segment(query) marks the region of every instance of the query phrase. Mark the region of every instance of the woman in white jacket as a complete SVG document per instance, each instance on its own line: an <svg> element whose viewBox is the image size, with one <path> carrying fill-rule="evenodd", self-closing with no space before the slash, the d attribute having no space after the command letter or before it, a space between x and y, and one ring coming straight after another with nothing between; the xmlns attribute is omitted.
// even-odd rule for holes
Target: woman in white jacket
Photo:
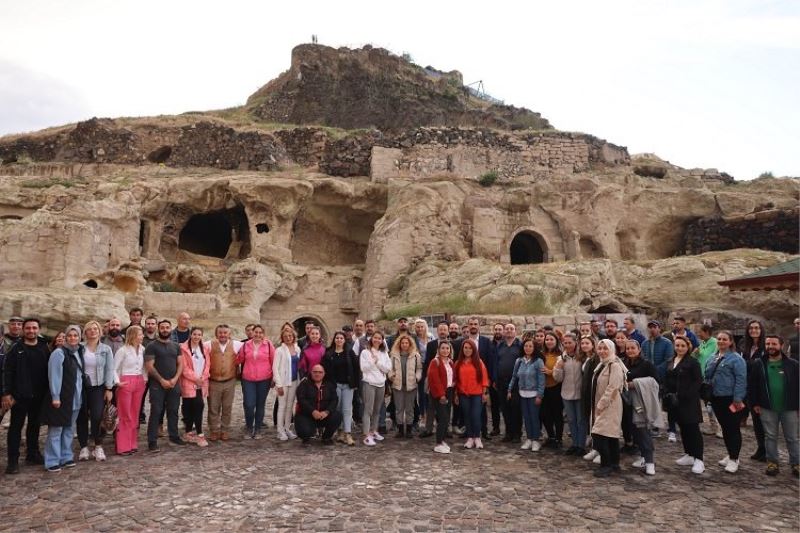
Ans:
<svg viewBox="0 0 800 533"><path fill-rule="evenodd" d="M279 440L283 441L296 438L296 434L289 429L293 415L296 391L299 380L299 366L301 351L296 342L296 333L291 329L285 328L281 334L281 345L276 349L273 364L273 376L276 392L278 396L277 433Z"/></svg>
<svg viewBox="0 0 800 533"><path fill-rule="evenodd" d="M385 438L377 432L381 406L384 400L386 376L391 369L391 362L385 348L384 337L381 332L375 332L369 340L369 347L361 351L360 358L360 365L362 373L362 388L363 408L362 425L365 437L363 443L368 446L375 446L377 441L381 441Z"/></svg>

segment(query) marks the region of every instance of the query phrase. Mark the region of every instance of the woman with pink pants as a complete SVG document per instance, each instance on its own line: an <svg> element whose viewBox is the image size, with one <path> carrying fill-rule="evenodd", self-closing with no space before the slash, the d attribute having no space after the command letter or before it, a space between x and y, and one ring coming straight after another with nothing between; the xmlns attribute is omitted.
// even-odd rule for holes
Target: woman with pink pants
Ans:
<svg viewBox="0 0 800 533"><path fill-rule="evenodd" d="M125 344L116 353L114 357L115 378L117 387L118 426L116 437L116 452L121 455L130 455L138 451L138 439L139 413L145 388L145 380L146 376L143 357L144 348L142 344L144 336L141 327L133 325L129 327L126 333Z"/></svg>

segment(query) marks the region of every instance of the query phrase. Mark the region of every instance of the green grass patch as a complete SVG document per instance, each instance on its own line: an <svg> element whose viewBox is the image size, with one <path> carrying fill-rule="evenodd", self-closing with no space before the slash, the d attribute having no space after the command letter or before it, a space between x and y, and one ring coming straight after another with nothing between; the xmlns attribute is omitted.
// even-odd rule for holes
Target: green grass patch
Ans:
<svg viewBox="0 0 800 533"><path fill-rule="evenodd" d="M499 174L494 169L490 171L486 172L479 177L478 181L481 186L485 187L489 187L493 185L497 181Z"/></svg>
<svg viewBox="0 0 800 533"><path fill-rule="evenodd" d="M72 178L38 178L27 181L21 184L21 187L36 189L44 189L60 185L66 188L70 188L79 185L83 185L86 183L86 179L80 175Z"/></svg>
<svg viewBox="0 0 800 533"><path fill-rule="evenodd" d="M424 302L389 309L384 311L385 319L394 320L402 316L416 316L432 314L442 314L469 315L473 314L486 315L492 314L505 315L529 315L552 314L556 311L543 293L538 293L523 297L515 297L493 302L481 302L469 299L466 294L457 294L447 295Z"/></svg>

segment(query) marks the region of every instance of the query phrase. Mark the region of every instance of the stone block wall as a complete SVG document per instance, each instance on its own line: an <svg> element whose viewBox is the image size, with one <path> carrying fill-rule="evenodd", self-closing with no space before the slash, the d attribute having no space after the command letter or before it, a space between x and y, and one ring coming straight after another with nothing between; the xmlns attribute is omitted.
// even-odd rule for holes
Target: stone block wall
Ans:
<svg viewBox="0 0 800 533"><path fill-rule="evenodd" d="M365 133L360 133L348 136L341 139L327 142L319 164L320 171L328 175L344 177L355 176L368 176L370 171L372 148L384 137L379 131L373 130Z"/></svg>
<svg viewBox="0 0 800 533"><path fill-rule="evenodd" d="M706 218L698 220L688 226L685 236L685 251L688 256L713 251L718 251L739 248L757 248L794 254L798 254L798 243L800 243L800 207L786 210L773 209L750 213L742 216L723 218Z"/></svg>
<svg viewBox="0 0 800 533"><path fill-rule="evenodd" d="M328 139L328 135L321 128L297 128L290 130L279 130L275 132L275 136L279 139L286 151L289 158L299 165L304 166L316 166L322 159Z"/></svg>
<svg viewBox="0 0 800 533"><path fill-rule="evenodd" d="M181 135L167 162L168 166L190 166L213 167L225 169L258 170L270 170L277 169L280 162L288 160L283 146L271 135L254 131L240 131L208 122L200 122L182 128Z"/></svg>

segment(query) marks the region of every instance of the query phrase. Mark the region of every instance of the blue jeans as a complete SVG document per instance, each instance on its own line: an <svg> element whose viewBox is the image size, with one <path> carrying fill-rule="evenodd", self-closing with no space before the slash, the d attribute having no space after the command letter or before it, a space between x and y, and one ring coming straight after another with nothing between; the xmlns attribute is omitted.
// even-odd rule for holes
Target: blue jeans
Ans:
<svg viewBox="0 0 800 533"><path fill-rule="evenodd" d="M467 395L459 394L459 400L460 404L466 426L466 436L469 438L481 438L481 417L482 395Z"/></svg>
<svg viewBox="0 0 800 533"><path fill-rule="evenodd" d="M342 423L345 433L351 433L353 416L353 401L354 391L347 383L337 383L338 404L337 409L342 415L343 420Z"/></svg>
<svg viewBox="0 0 800 533"><path fill-rule="evenodd" d="M73 428L78 418L79 409L74 409L72 415L70 426L49 426L45 445L44 456L46 468L62 465L69 461L73 460L72 444L74 432Z"/></svg>
<svg viewBox="0 0 800 533"><path fill-rule="evenodd" d="M263 426L266 399L270 388L271 380L254 381L250 381L242 379L243 405L246 424L248 431L254 430L259 431Z"/></svg>
<svg viewBox="0 0 800 533"><path fill-rule="evenodd" d="M800 464L800 448L798 434L799 429L798 424L798 411L788 411L778 412L762 408L760 416L765 432L765 441L766 457L768 461L778 463L778 449L777 445L778 433L778 424L782 426L791 465Z"/></svg>
<svg viewBox="0 0 800 533"><path fill-rule="evenodd" d="M564 408L567 416L573 447L584 448L588 432L587 425L582 406L582 399L576 400L563 400Z"/></svg>
<svg viewBox="0 0 800 533"><path fill-rule="evenodd" d="M530 440L537 440L541 437L540 410L540 405L536 405L536 398L520 398L522 415L527 437Z"/></svg>

